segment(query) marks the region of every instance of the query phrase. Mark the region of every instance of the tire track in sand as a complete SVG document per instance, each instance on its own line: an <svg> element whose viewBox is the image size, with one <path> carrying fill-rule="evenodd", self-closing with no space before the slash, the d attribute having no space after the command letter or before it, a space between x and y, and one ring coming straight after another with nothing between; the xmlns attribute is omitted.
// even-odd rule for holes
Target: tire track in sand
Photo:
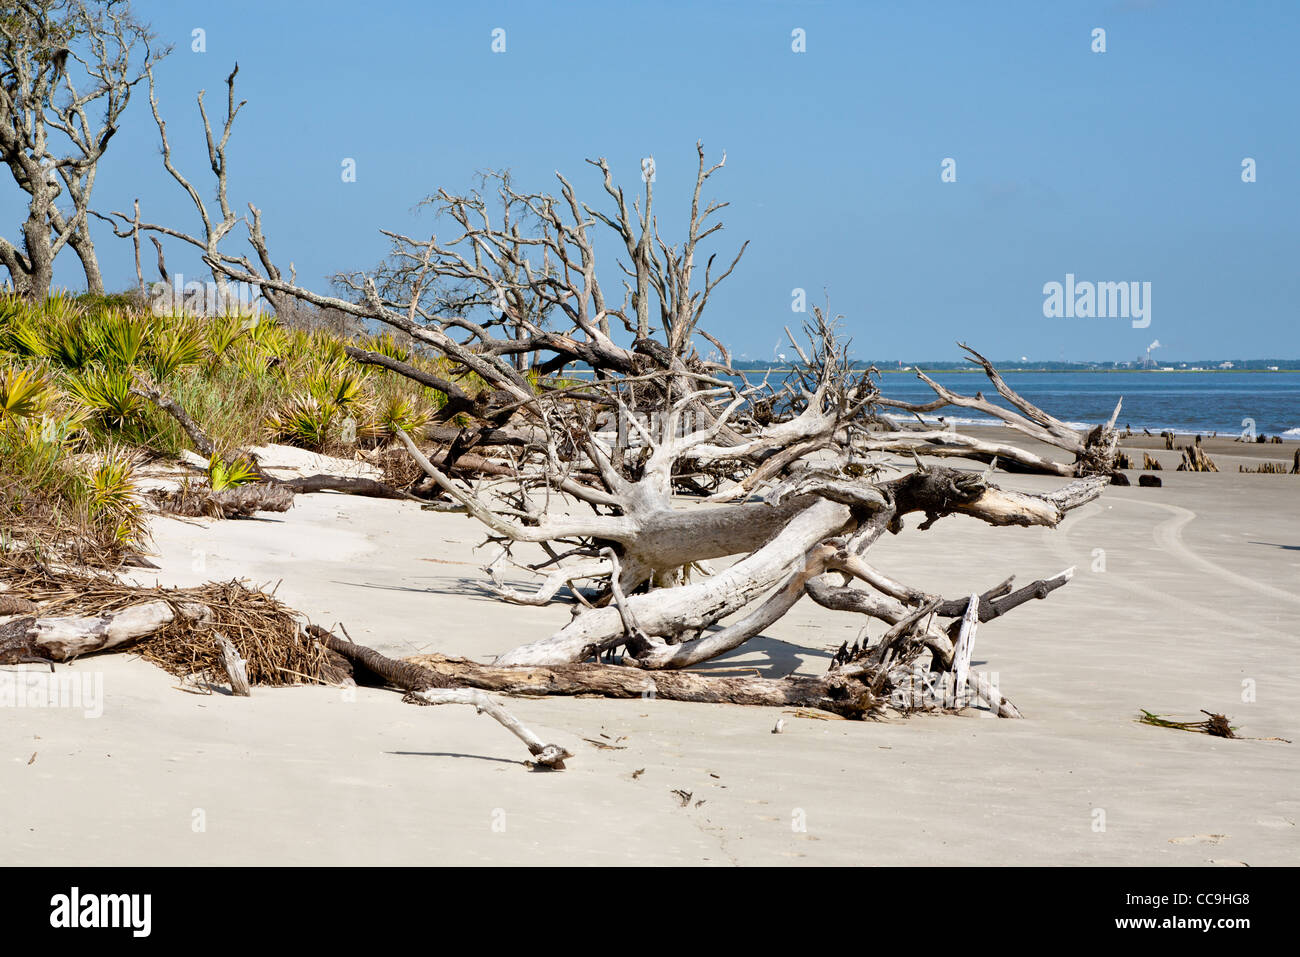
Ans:
<svg viewBox="0 0 1300 957"><path fill-rule="evenodd" d="M1181 538L1181 529L1197 516L1194 511L1173 505L1129 499L1124 504L1162 509L1174 514L1151 530L1155 543L1174 557L1214 575L1217 581L1227 579L1240 585L1300 606L1300 596L1221 567L1193 551ZM1191 606L1195 607L1199 616L1212 619L1234 628L1241 628L1241 617L1221 611L1217 603L1202 602L1185 596L1173 596L1151 587L1150 583L1134 581L1126 575L1110 573L1107 578L1133 593L1156 600L1183 613ZM1105 513L1089 509L1073 512L1047 537L1050 548L1062 561L1087 567L1087 558L1078 558L1077 547L1070 542L1070 536L1080 523ZM1295 637L1293 632L1255 623L1252 627L1259 631L1290 639Z"/></svg>
<svg viewBox="0 0 1300 957"><path fill-rule="evenodd" d="M1174 513L1171 518L1159 524L1153 531L1157 543L1186 561L1216 576L1277 599L1300 605L1300 595L1235 572L1205 558L1186 545L1182 537L1182 529L1198 515L1193 511L1179 506L1158 502L1140 502L1139 504L1155 507Z"/></svg>

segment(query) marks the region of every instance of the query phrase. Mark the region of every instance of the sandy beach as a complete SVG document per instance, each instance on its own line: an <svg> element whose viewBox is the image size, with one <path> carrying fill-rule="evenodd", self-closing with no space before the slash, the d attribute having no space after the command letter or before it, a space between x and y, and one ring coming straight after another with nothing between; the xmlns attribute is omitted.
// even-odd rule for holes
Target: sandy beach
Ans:
<svg viewBox="0 0 1300 957"><path fill-rule="evenodd" d="M1125 442L1162 460L1162 488L1115 486L1054 529L992 528L966 516L948 516L931 532L884 538L871 554L894 574L930 591L958 597L1014 574L1021 583L1076 567L1068 587L981 627L972 666L992 673L1026 719L998 720L981 711L862 722L808 719L770 709L653 700L508 699L524 722L575 754L564 773L530 773L515 739L468 707L414 708L389 691L318 687L256 688L251 698L187 693L165 672L124 653L83 658L61 672L102 676L102 717L67 708L8 709L0 788L0 834L14 864L955 864L1284 865L1300 861L1300 745L1270 740L1228 740L1138 724L1139 708L1191 720L1203 709L1228 714L1242 736L1300 740L1300 714L1291 695L1300 677L1300 476L1238 473L1237 465L1290 460L1295 447L1205 440L1220 473L1176 473L1178 454L1141 435ZM160 570L134 573L141 584L188 585L237 577L268 588L321 625L344 624L354 639L393 656L438 652L483 660L568 622L568 604L529 609L504 604L487 592L480 527L462 515L423 512L418 505L324 493L300 496L288 513L251 520L153 520L153 553ZM833 650L858 636L861 624L805 601L758 639L704 668L753 668L766 677L824 673ZM1064 480L998 474L1003 486L1045 492Z"/></svg>

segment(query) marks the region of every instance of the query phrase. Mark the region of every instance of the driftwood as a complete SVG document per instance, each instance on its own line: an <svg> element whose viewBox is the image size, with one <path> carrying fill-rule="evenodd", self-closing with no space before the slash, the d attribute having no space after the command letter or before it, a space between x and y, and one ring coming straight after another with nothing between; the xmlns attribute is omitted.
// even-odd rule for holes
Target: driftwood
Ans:
<svg viewBox="0 0 1300 957"><path fill-rule="evenodd" d="M393 660L367 647L340 639L324 629L313 625L307 631L325 647L364 667L365 671L406 692L406 699L412 703L429 705L450 704L464 704L474 706L479 712L487 714L522 740L532 754L535 766L558 770L565 769L564 760L574 756L561 746L546 743L509 712L475 688L452 686L461 683L449 681L446 677L414 664Z"/></svg>
<svg viewBox="0 0 1300 957"><path fill-rule="evenodd" d="M967 610L960 621L958 637L954 647L952 672L954 677L954 687L957 700L961 701L964 697L979 618L980 596L972 593Z"/></svg>
<svg viewBox="0 0 1300 957"><path fill-rule="evenodd" d="M234 645L225 635L217 633L215 637L222 650L224 667L231 685L232 694L236 696L250 696L250 689L247 676L246 663L239 655Z"/></svg>
<svg viewBox="0 0 1300 957"><path fill-rule="evenodd" d="M881 704L862 681L834 676L773 679L683 671L649 671L633 667L587 663L565 665L500 667L435 655L420 655L408 660L463 685L515 695L570 695L595 694L613 698L649 698L702 703L815 708L854 718L866 717Z"/></svg>
<svg viewBox="0 0 1300 957"><path fill-rule="evenodd" d="M172 514L190 516L206 516L222 519L249 517L260 511L283 512L292 507L294 496L293 490L270 484L254 483L215 491L205 486L186 486L173 490L156 489L149 494L160 510Z"/></svg>
<svg viewBox="0 0 1300 957"><path fill-rule="evenodd" d="M1125 462L1117 449L1119 403L1109 420L1081 433L1014 391L985 356L962 344L997 391L1000 402L959 394L920 374L937 396L930 404L907 403L882 397L873 373L854 366L834 318L816 307L799 337L786 330L796 360L780 383L754 382L733 368L728 348L699 324L711 297L739 262L704 248L719 236L722 202L701 199L724 161L709 165L700 143L690 212L675 243L657 235L652 177L631 206L604 158L592 161L606 200L602 208L581 201L569 180L557 174L558 194L518 191L506 175L488 174L494 189L469 195L433 194L449 228L426 240L393 233L393 268L335 277L345 296L325 296L284 277L268 251L255 205L246 236L257 260L216 250L228 230L207 227L204 237L166 232L205 251L205 260L222 279L257 286L272 304L302 302L409 335L413 348L439 357L439 375L379 354L348 348L352 360L385 368L447 395L439 430L463 424L446 448L427 453L401 429L396 436L436 490L479 522L496 550L492 573L511 563L546 576L535 595L497 584L503 600L542 605L568 590L582 605L567 626L499 655L494 666L549 670L556 682L657 684L659 696L710 694L756 703L823 695L829 707L868 708L914 665L945 673L952 665L953 639L933 622L939 602L869 566L865 553L882 534L926 533L941 521L977 520L997 526L1055 527L1067 512L1094 500ZM804 596L887 625L884 638L824 678L725 685L682 670L734 650L775 623ZM951 406L977 411L1070 457L1060 462L1004 442L886 426L882 408L920 414ZM994 465L1075 479L1053 493L1028 494L992 482ZM919 456L983 458L991 466L982 474L921 463ZM969 682L1003 716L1019 714L981 675ZM228 172L223 137L213 167L223 205ZM609 239L627 260L601 267ZM622 648L624 666L593 664ZM903 475L892 454L907 456L916 467ZM198 192L169 168L203 213ZM684 508L682 490L703 500ZM724 571L707 570L714 559L727 560ZM437 290L456 289L453 303Z"/></svg>
<svg viewBox="0 0 1300 957"><path fill-rule="evenodd" d="M1201 713L1206 715L1208 719L1195 721L1176 721L1142 709L1142 716L1137 722L1160 727L1203 733L1208 735L1233 739L1238 737L1227 716L1202 709Z"/></svg>
<svg viewBox="0 0 1300 957"><path fill-rule="evenodd" d="M363 496L396 500L423 501L417 496L404 492L378 480L362 477L355 477L321 474L288 479L274 479L274 488L285 490L298 494L331 491Z"/></svg>
<svg viewBox="0 0 1300 957"><path fill-rule="evenodd" d="M174 513L186 515L207 515L220 518L248 517L259 511L283 512L291 507L294 494L333 491L378 498L421 501L416 496L370 478L321 474L285 479L273 477L263 470L252 451L241 450L236 457L248 461L260 482L216 491L208 489L156 492L155 498L161 506ZM178 422L202 455L210 459L217 455L214 443L177 400L150 386L138 384L131 391L152 402Z"/></svg>
<svg viewBox="0 0 1300 957"><path fill-rule="evenodd" d="M173 398L164 394L157 388L146 384L138 383L129 391L138 396L146 399L175 420L189 437L201 455L210 459L216 455L216 448L212 441L187 412L180 403ZM250 463L255 461L249 456Z"/></svg>
<svg viewBox="0 0 1300 957"><path fill-rule="evenodd" d="M1062 422L1012 389L988 359L964 343L958 343L970 360L982 368L1000 396L1012 408L987 400L982 393L968 396L953 392L922 372L916 373L935 393L938 398L928 403L911 403L879 396L872 401L877 405L907 411L917 415L953 406L981 412L1010 429L1070 453L1075 457L1071 464L1058 463L1009 445L995 445L949 430L928 433L919 444L916 434L897 432L870 436L864 447L877 450L922 452L941 455L964 455L990 462L994 456L1005 465L1014 465L1019 470L1071 476L1112 473L1122 466L1118 445L1120 435L1115 425L1123 401L1118 402L1108 422L1082 433Z"/></svg>
<svg viewBox="0 0 1300 957"><path fill-rule="evenodd" d="M1239 472L1246 473L1271 474L1288 474L1288 469L1286 463L1276 462L1264 462L1252 467L1247 467L1243 465L1239 465Z"/></svg>
<svg viewBox="0 0 1300 957"><path fill-rule="evenodd" d="M1213 461L1203 450L1198 436L1194 445L1186 446L1182 449L1182 463L1177 467L1177 471L1206 472L1219 472L1218 468Z"/></svg>
<svg viewBox="0 0 1300 957"><path fill-rule="evenodd" d="M337 651L397 688L411 693L458 687L523 696L565 696L593 694L614 698L649 698L706 703L818 708L848 717L863 718L879 705L862 682L849 677L765 679L757 677L711 675L685 671L648 672L639 668L614 665L580 664L549 666L501 667L438 655L422 655L395 662L369 648L339 638L315 625L308 629L326 648Z"/></svg>
<svg viewBox="0 0 1300 957"><path fill-rule="evenodd" d="M176 615L171 604L164 601L150 601L117 611L91 616L40 617L26 616L0 623L0 661L21 658L65 661L87 654L119 648L157 632L175 620ZM203 619L208 613L202 605L182 603L177 606L183 616L193 619Z"/></svg>

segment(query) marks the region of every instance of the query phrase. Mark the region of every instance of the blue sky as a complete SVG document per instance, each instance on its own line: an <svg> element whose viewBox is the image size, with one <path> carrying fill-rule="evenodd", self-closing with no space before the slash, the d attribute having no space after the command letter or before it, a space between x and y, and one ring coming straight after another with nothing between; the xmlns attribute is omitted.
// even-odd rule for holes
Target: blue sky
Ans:
<svg viewBox="0 0 1300 957"><path fill-rule="evenodd" d="M236 2L137 2L134 8L177 48L158 70L162 104L179 161L208 194L193 95L202 87L216 112L232 61L240 61L239 94L249 101L237 123L231 154L233 198L261 206L274 254L317 289L334 270L372 266L386 251L379 227L420 231L432 226L411 207L439 186L468 189L478 169L508 167L525 188L549 188L559 168L592 204L605 195L585 158L604 155L632 193L644 155L655 155L661 232L676 236L689 201L698 138L711 158L728 153L711 195L731 202L713 249L728 258L745 238L751 247L730 280L715 292L705 324L741 354L772 359L797 287L844 316L858 357L882 360L954 359L959 338L996 357L1131 359L1158 338L1157 359L1300 356L1300 127L1298 117L1300 2L598 3ZM127 210L138 195L145 219L194 226L193 210L162 169L146 97L135 101L99 172L95 207ZM1136 330L1127 319L1045 318L1043 286L1069 273L1081 280L1151 282L1151 325ZM130 245L101 227L96 237L109 287L133 283ZM57 279L75 286L81 277L69 252ZM18 206L6 190L8 234L17 239ZM492 29L506 30L506 53L491 52ZM192 29L206 30L206 53L191 52ZM341 181L343 158L356 159L357 182ZM1245 156L1257 161L1257 182L1240 179ZM955 159L957 182L941 182L941 162ZM1106 30L1106 53L1092 53L1092 30ZM198 273L175 246L168 265ZM790 49L795 28L806 31L806 53ZM606 260L606 285L618 288L616 266Z"/></svg>

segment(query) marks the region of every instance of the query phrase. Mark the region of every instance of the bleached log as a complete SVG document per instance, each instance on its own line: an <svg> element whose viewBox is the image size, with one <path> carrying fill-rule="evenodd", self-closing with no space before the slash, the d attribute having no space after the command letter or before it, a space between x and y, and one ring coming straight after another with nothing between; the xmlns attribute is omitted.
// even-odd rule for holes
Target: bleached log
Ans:
<svg viewBox="0 0 1300 957"><path fill-rule="evenodd" d="M7 623L4 629L14 638L29 645L31 654L55 660L67 660L87 654L117 648L155 633L175 620L175 614L169 602L157 600L96 616L79 616L36 618L30 617ZM180 612L185 618L202 619L211 613L205 606L191 603L179 605Z"/></svg>
<svg viewBox="0 0 1300 957"><path fill-rule="evenodd" d="M972 592L967 610L961 621L958 637L954 647L953 662L954 690L959 702L964 696L979 616L980 596Z"/></svg>
<svg viewBox="0 0 1300 957"><path fill-rule="evenodd" d="M659 637L675 636L703 629L759 597L819 542L841 532L852 519L849 508L823 499L803 509L772 540L727 569L705 580L627 598L627 605L646 634ZM577 662L623 641L624 629L618 608L606 607L587 610L550 638L519 647L498 657L496 665L538 665Z"/></svg>
<svg viewBox="0 0 1300 957"><path fill-rule="evenodd" d="M223 658L223 664L231 685L232 693L236 696L250 696L250 688L244 659L240 657L237 650L233 644L224 634L216 633L215 637L222 652Z"/></svg>
<svg viewBox="0 0 1300 957"><path fill-rule="evenodd" d="M362 496L396 500L423 501L416 496L400 490L380 481L364 477L321 474L277 480L274 486L299 494L330 491Z"/></svg>
<svg viewBox="0 0 1300 957"><path fill-rule="evenodd" d="M688 702L780 707L806 707L829 711L847 717L862 718L878 704L863 683L850 676L798 677L767 679L755 676L712 675L707 673L677 670L650 671L618 665L584 663L547 666L501 667L436 655L418 655L407 660L457 683L486 690L522 696L594 694L612 698L652 698Z"/></svg>

